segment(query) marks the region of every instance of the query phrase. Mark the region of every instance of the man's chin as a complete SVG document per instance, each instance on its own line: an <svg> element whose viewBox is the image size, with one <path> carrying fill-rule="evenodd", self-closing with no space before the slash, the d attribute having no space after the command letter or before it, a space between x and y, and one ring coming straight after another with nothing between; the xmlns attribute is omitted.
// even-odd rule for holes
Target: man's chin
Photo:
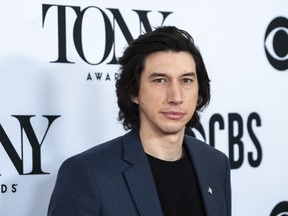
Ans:
<svg viewBox="0 0 288 216"><path fill-rule="evenodd" d="M168 135L175 135L179 134L184 133L185 129L185 127L181 126L183 127L178 127L174 125L175 126L166 126L162 128L162 130L163 134Z"/></svg>

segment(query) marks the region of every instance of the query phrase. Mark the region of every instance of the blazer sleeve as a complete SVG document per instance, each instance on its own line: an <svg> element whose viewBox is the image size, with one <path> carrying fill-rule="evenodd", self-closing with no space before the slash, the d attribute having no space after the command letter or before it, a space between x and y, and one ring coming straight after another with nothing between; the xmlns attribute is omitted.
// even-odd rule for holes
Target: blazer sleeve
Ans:
<svg viewBox="0 0 288 216"><path fill-rule="evenodd" d="M52 193L48 209L48 216L62 216L67 215L72 216L89 215L93 215L95 216L100 215L99 202L99 195L95 175L91 169L87 161L83 158L79 156L74 156L63 163L60 168L58 174L56 181L55 187Z"/></svg>

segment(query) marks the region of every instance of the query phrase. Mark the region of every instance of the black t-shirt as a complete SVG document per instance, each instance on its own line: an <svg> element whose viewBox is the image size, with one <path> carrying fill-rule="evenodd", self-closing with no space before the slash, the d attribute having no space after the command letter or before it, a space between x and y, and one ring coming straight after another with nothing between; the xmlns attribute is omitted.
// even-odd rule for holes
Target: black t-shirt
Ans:
<svg viewBox="0 0 288 216"><path fill-rule="evenodd" d="M194 170L190 160L187 154L179 160L171 162L172 161L164 161L151 156L147 154L148 160L149 160L157 190L161 205L164 216L205 216L203 204Z"/></svg>

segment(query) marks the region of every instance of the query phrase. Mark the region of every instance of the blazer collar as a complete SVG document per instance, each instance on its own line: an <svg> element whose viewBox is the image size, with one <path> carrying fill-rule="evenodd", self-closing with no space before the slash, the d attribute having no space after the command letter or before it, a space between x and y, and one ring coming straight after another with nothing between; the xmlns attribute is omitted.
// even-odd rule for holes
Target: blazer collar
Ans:
<svg viewBox="0 0 288 216"><path fill-rule="evenodd" d="M140 216L161 216L163 215L161 207L153 177L149 162L145 154L144 150L142 146L138 132L134 130L123 136L123 148L124 152L123 159L132 165L128 169L124 171L124 175L126 179L129 189L131 193L137 209Z"/></svg>
<svg viewBox="0 0 288 216"><path fill-rule="evenodd" d="M141 143L139 133L135 130L133 130L123 136L123 159L133 165L146 158L146 156L143 148Z"/></svg>
<svg viewBox="0 0 288 216"><path fill-rule="evenodd" d="M213 194L213 187L215 179L210 178L210 176L212 176L213 171L211 167L205 166L205 156L201 150L202 148L197 147L200 145L205 145L205 143L201 143L197 140L193 138L186 135L184 139L184 143L185 145L189 155L196 174L200 191L202 197L205 210L207 216L218 216L219 214L217 209L216 206L215 196Z"/></svg>

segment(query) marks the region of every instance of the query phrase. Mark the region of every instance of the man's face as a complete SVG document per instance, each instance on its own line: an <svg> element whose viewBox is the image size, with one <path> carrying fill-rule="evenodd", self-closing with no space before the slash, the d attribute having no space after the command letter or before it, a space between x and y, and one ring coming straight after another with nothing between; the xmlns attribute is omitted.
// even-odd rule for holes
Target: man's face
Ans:
<svg viewBox="0 0 288 216"><path fill-rule="evenodd" d="M131 100L139 106L140 126L140 131L145 131L145 133L151 133L160 135L171 134L175 134L183 131L187 122L191 119L195 111L198 98L198 81L196 73L196 68L194 60L190 53L186 52L157 52L150 55L146 58L144 70L142 72L140 79L140 85L138 95Z"/></svg>

